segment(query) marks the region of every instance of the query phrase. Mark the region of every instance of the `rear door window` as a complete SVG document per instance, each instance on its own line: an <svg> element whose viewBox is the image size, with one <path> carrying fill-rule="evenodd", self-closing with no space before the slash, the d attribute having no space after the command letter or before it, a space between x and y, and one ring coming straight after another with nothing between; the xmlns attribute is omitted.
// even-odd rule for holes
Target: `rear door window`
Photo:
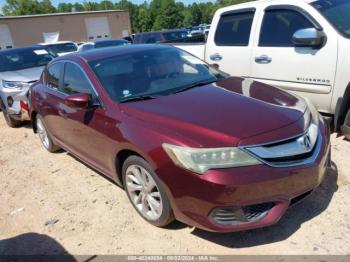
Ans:
<svg viewBox="0 0 350 262"><path fill-rule="evenodd" d="M217 46L248 46L251 32L252 25L254 17L255 11L243 11L238 13L238 12L223 14L220 19L217 28L215 35L215 39L214 40Z"/></svg>

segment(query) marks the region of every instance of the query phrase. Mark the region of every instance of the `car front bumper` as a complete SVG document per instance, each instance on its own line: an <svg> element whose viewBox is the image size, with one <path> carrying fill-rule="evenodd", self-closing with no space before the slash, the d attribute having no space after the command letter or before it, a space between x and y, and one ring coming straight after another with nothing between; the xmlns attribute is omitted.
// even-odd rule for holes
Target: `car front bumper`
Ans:
<svg viewBox="0 0 350 262"><path fill-rule="evenodd" d="M290 205L302 199L319 186L323 179L330 162L330 150L329 131L323 120L319 126L321 139L318 152L312 163L308 162L304 165L289 167L272 167L266 164L254 166L226 169L211 170L203 175L196 174L178 167L171 163L158 168L156 172L163 182L169 197L176 218L189 225L215 232L231 232L251 229L268 226L278 222Z"/></svg>

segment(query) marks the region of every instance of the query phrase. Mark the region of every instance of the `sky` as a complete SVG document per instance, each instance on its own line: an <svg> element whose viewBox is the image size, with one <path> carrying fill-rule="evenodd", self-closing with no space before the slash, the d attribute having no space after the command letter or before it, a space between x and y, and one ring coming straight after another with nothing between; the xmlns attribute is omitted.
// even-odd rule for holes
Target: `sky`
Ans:
<svg viewBox="0 0 350 262"><path fill-rule="evenodd" d="M180 1L186 4L189 4L195 2L199 3L202 2L213 2L215 1L207 0L178 0L176 1ZM83 2L83 0L69 0L63 1L55 0L51 0L51 1L54 5L58 5L60 3L65 2L69 3L70 2L74 3L77 2ZM131 0L134 3L139 4L144 2L145 0ZM3 6L5 4L6 0L0 0L0 6ZM93 1L100 2L100 0L90 0L88 1ZM111 2L115 2L115 0L111 0L113 1ZM145 1L150 2L149 0L148 0ZM117 1L119 0L116 0Z"/></svg>
<svg viewBox="0 0 350 262"><path fill-rule="evenodd" d="M175 0L178 2L182 2L185 4L191 4L195 2L199 3L204 2L215 2L215 0ZM66 0L62 1L56 0L51 0L52 4L56 6L60 3L69 3L82 2L85 0ZM3 6L6 2L6 0L0 0L0 15L2 12L2 8ZM131 0L132 3L138 4L143 3L145 0ZM89 1L95 2L99 2L102 0L86 0ZM110 0L113 2L117 2L120 0ZM150 2L150 0L146 0L147 1L145 2Z"/></svg>

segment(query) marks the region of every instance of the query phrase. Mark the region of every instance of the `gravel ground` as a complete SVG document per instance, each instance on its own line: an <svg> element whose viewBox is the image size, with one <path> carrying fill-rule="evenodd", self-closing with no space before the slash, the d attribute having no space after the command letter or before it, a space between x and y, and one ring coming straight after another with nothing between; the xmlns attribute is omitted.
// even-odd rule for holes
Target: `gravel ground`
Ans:
<svg viewBox="0 0 350 262"><path fill-rule="evenodd" d="M178 222L165 229L159 229L148 224L134 211L123 190L98 174L66 152L50 154L41 145L38 137L34 134L29 126L15 129L8 128L1 116L0 119L0 254L55 254L67 252L74 255L113 254L227 254L350 254L350 142L345 141L343 137L332 136L333 151L332 155L334 163L322 185L306 200L288 211L278 224L267 228L243 232L224 234L209 233L198 229L188 227Z"/></svg>

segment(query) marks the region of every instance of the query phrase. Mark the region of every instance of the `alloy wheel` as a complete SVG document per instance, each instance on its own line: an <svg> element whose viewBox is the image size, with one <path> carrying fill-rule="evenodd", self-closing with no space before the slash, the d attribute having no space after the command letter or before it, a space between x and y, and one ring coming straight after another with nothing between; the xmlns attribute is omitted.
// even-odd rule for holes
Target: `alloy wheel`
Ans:
<svg viewBox="0 0 350 262"><path fill-rule="evenodd" d="M138 165L130 165L126 171L126 188L130 198L134 205L143 216L147 219L153 221L159 219L162 214L163 210L162 198L159 190L154 179L146 169Z"/></svg>
<svg viewBox="0 0 350 262"><path fill-rule="evenodd" d="M40 139L45 148L48 149L50 145L48 134L41 119L39 118L37 118L37 124L36 122L37 127L37 131Z"/></svg>

